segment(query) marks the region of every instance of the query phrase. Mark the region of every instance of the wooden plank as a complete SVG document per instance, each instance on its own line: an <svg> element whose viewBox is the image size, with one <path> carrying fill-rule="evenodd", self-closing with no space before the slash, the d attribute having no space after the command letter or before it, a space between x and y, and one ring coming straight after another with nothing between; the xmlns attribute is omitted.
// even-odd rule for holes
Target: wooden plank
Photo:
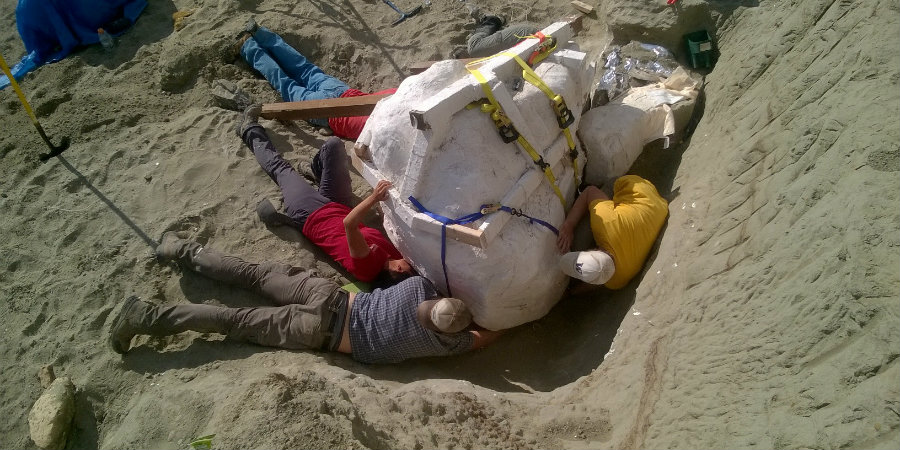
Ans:
<svg viewBox="0 0 900 450"><path fill-rule="evenodd" d="M485 244L482 240L482 236L483 232L480 230L470 228L464 225L451 225L447 227L447 237L449 238L466 244L475 247L486 248Z"/></svg>
<svg viewBox="0 0 900 450"><path fill-rule="evenodd" d="M367 95L363 96L292 102L269 103L262 106L261 117L268 119L295 120L319 118L359 116L366 116L370 114L379 100L389 96L391 94L383 94L379 95Z"/></svg>
<svg viewBox="0 0 900 450"><path fill-rule="evenodd" d="M414 75L423 72L439 61L423 61L410 64L408 67L409 72ZM479 58L462 58L457 60L466 64Z"/></svg>
<svg viewBox="0 0 900 450"><path fill-rule="evenodd" d="M465 225L454 224L447 226L446 233L447 238L456 241L475 247L486 248L486 243L482 239L483 231L471 228ZM419 230L425 231L435 236L440 236L442 227L441 223L426 215L421 213L416 213L413 218L412 223L412 228Z"/></svg>
<svg viewBox="0 0 900 450"><path fill-rule="evenodd" d="M410 64L407 68L411 74L415 75L425 71L438 61L423 61ZM568 23L576 34L582 30L582 23L583 15L577 14L561 19L563 21ZM573 6L588 15L593 10L593 7L577 0L572 2ZM470 62L475 61L482 58L461 58L457 60L467 64ZM588 9L586 11L582 10L582 8Z"/></svg>
<svg viewBox="0 0 900 450"><path fill-rule="evenodd" d="M583 27L583 22L584 14L575 14L562 19L567 22L573 31L573 34L576 35L582 31Z"/></svg>
<svg viewBox="0 0 900 450"><path fill-rule="evenodd" d="M594 11L593 7L581 1L573 0L569 3L577 10L585 14L590 14Z"/></svg>

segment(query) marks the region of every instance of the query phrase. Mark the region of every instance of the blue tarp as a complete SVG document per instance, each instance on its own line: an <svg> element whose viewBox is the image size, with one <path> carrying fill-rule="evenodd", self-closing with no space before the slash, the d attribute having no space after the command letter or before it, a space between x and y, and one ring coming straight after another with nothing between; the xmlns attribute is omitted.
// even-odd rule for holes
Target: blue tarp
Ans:
<svg viewBox="0 0 900 450"><path fill-rule="evenodd" d="M16 21L19 34L26 48L26 55L12 70L15 78L19 79L35 67L62 59L78 46L99 43L97 28L107 28L111 35L121 34L134 22L147 5L147 0L18 0L16 11ZM10 83L8 79L0 73L0 90Z"/></svg>

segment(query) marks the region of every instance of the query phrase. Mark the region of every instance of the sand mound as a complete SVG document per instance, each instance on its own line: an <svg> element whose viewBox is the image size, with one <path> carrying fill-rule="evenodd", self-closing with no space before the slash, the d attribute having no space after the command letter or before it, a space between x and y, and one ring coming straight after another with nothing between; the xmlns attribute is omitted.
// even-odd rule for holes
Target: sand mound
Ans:
<svg viewBox="0 0 900 450"><path fill-rule="evenodd" d="M394 366L365 366L339 354L283 351L219 342L217 337L187 334L165 339L144 339L123 359L104 346L106 328L113 306L132 293L157 303L199 302L260 306L265 300L156 263L150 256L151 244L164 230L181 230L221 250L257 260L267 258L319 269L340 282L344 275L296 232L265 229L252 212L259 197L279 198L278 192L231 131L238 114L215 107L209 94L214 79L230 79L264 102L278 97L247 65L229 62L226 50L248 16L277 31L324 68L364 90L396 86L411 62L445 57L472 30L463 2L437 2L397 27L389 26L398 15L383 2L154 1L111 53L89 47L27 76L22 85L51 138L72 137L72 146L61 158L40 164L36 155L46 151L11 90L0 91L0 193L2 361L0 448L30 448L27 414L42 390L35 374L47 363L74 382L76 411L69 448L185 448L193 438L214 433L214 448L712 448L839 447L896 448L900 442L897 299L900 292L898 141L900 45L894 37L900 18L894 2L781 2L680 0L674 5L618 0L602 3L578 39L584 49L597 56L612 36L666 45L680 54L680 35L703 26L715 35L721 57L706 80L705 100L693 136L675 149L648 148L631 170L653 181L671 204L669 221L643 275L621 292L602 291L561 301L545 318L513 329L490 348L458 357L413 361ZM304 123L264 122L289 161L303 171L323 139ZM518 19L549 22L569 8L554 0L487 3ZM25 52L15 32L13 3L0 4L0 53L13 62ZM180 31L173 30L172 12L193 8ZM369 188L356 176L355 193L363 196Z"/></svg>

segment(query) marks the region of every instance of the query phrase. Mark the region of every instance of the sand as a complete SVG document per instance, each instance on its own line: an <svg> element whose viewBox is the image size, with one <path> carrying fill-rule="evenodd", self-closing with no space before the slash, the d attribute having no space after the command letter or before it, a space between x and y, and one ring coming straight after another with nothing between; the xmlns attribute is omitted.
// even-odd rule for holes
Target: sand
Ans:
<svg viewBox="0 0 900 450"><path fill-rule="evenodd" d="M278 100L270 86L244 64L229 62L224 51L250 15L282 35L326 70L367 91L398 85L411 62L445 58L472 28L463 2L440 0L396 28L389 25L398 15L381 1L151 1L145 13L109 54L97 45L29 74L21 84L54 143L68 135L73 145L59 158L41 164L36 156L46 150L11 89L0 92L0 255L0 310L3 332L0 341L0 448L30 448L27 414L42 390L36 373L47 363L77 386L75 426L68 448L186 448L192 439L214 433L213 448L897 448L900 443L900 248L900 126L900 42L896 38L900 17L895 1L678 1L674 6L631 0L598 2L577 40L595 58L610 40L662 43L682 55L680 35L704 27L714 34L721 56L706 80L705 101L693 134L675 148L649 147L631 170L652 180L670 203L670 218L642 274L621 292L601 290L562 300L544 319L515 328L489 348L456 357L410 361L394 366L368 366L338 354L280 350L223 342L219 336L188 333L165 339L140 338L124 359L105 346L111 310L129 294L157 303L266 304L264 299L154 262L150 246L166 230L183 231L212 247L253 260L272 259L315 268L344 283L347 276L295 231L265 228L252 211L259 198L279 199L278 191L232 132L238 114L214 106L209 94L214 79L230 79L262 101ZM324 138L307 124L263 121L286 157L303 172ZM532 2L478 2L513 18L549 22L573 11L565 1L539 0ZM25 52L14 29L14 1L0 4L0 53L13 63ZM180 32L173 29L172 12L193 9ZM366 196L369 187L354 175L355 195ZM400 0L397 5L408 10L417 2Z"/></svg>

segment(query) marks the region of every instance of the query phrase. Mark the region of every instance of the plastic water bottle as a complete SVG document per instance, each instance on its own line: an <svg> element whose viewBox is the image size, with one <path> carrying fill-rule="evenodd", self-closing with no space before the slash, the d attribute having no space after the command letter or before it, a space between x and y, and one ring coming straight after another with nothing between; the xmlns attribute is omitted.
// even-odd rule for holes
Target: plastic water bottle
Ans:
<svg viewBox="0 0 900 450"><path fill-rule="evenodd" d="M105 50L108 51L114 46L114 42L112 37L102 28L98 28L97 30L100 43Z"/></svg>

